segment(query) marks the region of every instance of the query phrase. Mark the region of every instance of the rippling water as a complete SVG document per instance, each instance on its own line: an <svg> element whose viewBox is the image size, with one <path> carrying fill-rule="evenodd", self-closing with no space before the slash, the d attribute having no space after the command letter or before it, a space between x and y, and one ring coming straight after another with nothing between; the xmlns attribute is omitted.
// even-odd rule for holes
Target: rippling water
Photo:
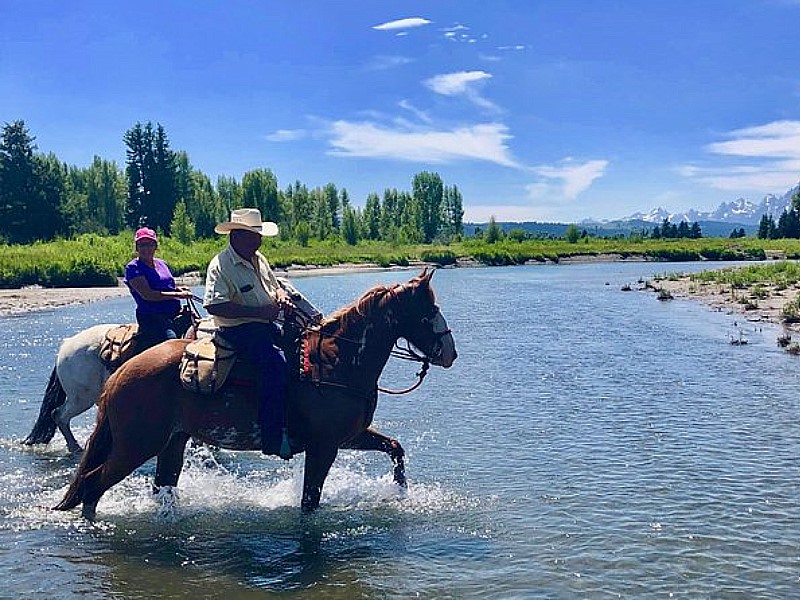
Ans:
<svg viewBox="0 0 800 600"><path fill-rule="evenodd" d="M149 493L154 467L150 462L100 500L97 524L87 525L77 514L49 511L63 493L76 464L59 436L45 448L30 449L19 445L34 423L60 339L92 324L128 321L133 308L127 298L0 321L3 333L0 372L0 597L121 598L181 597L262 598L267 591L298 598L606 598L790 598L800 591L800 362L776 347L777 329L756 325L685 301L658 302L652 293L619 291L622 285L659 272L704 268L700 265L612 264L445 270L433 277L440 303L456 337L460 357L451 370L432 369L424 385L410 396L381 398L374 424L402 441L408 454L409 489L402 493L392 484L387 457L342 451L325 485L321 510L310 516L299 515L303 459L285 462L255 454L190 450L174 507ZM410 273L378 273L299 279L295 283L327 311L350 301L373 284L404 280ZM414 367L390 364L382 383L397 388L412 382ZM92 429L94 410L73 422L78 439L84 442ZM727 343L741 327L750 341L745 347Z"/></svg>

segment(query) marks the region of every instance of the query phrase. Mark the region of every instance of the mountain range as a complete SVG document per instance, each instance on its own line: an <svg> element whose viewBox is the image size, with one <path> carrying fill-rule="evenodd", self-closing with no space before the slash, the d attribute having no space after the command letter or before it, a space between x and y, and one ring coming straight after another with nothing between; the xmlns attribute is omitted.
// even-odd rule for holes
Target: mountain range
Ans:
<svg viewBox="0 0 800 600"><path fill-rule="evenodd" d="M763 215L772 215L777 222L782 212L791 206L793 196L800 188L800 184L779 197L769 193L758 204L743 198L721 203L716 210L705 212L692 209L685 212L677 213L672 213L660 207L654 209L647 213L636 213L620 221L642 221L655 224L663 222L665 218L674 223L678 223L682 221L693 222L699 222L706 221L741 225L758 226Z"/></svg>
<svg viewBox="0 0 800 600"><path fill-rule="evenodd" d="M721 203L714 211L700 211L692 208L684 212L672 213L661 207L656 208L646 213L635 213L626 218L611 220L588 219L581 221L578 225L591 234L601 236L626 235L633 231L648 230L667 219L672 223L686 221L690 223L698 222L704 235L708 237L727 237L734 229L743 228L747 235L754 235L763 215L772 215L777 223L782 212L792 206L792 196L800 191L800 183L781 196L767 194L758 204L743 198ZM498 222L499 226L507 232L513 229L521 229L531 234L563 236L569 224L564 223L516 222ZM464 223L465 235L470 236L487 227L488 223Z"/></svg>

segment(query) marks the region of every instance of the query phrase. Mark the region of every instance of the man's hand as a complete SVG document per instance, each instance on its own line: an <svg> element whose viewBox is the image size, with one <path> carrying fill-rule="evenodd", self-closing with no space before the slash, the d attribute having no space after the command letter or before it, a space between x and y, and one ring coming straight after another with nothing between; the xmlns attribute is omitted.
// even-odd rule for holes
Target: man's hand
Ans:
<svg viewBox="0 0 800 600"><path fill-rule="evenodd" d="M280 288L276 292L276 300L280 309L284 310L285 314L289 314L296 309L295 305L284 289Z"/></svg>

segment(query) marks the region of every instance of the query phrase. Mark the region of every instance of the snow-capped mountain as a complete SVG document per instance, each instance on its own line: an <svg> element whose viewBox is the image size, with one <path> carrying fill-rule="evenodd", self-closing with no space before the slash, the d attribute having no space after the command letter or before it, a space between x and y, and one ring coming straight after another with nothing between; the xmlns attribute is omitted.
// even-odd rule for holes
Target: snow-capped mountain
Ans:
<svg viewBox="0 0 800 600"><path fill-rule="evenodd" d="M656 208L646 213L636 213L624 220L640 220L652 223L661 223L666 217L671 222L677 223L683 221L693 222L698 221L710 221L748 225L757 225L764 214L771 215L777 220L782 212L791 206L793 195L800 189L800 185L791 189L779 197L772 194L766 195L758 204L743 198L721 203L716 210L705 212L692 209L685 212L672 213L661 207Z"/></svg>

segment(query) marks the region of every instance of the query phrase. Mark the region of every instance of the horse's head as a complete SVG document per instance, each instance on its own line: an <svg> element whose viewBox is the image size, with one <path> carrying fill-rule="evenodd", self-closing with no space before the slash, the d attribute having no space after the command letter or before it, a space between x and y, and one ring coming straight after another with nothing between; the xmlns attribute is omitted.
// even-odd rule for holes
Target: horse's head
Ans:
<svg viewBox="0 0 800 600"><path fill-rule="evenodd" d="M449 368L457 357L454 339L445 319L435 301L435 297L430 281L435 270L430 269L423 272L408 282L398 286L396 294L401 298L402 308L397 315L400 335L420 351L434 365Z"/></svg>

